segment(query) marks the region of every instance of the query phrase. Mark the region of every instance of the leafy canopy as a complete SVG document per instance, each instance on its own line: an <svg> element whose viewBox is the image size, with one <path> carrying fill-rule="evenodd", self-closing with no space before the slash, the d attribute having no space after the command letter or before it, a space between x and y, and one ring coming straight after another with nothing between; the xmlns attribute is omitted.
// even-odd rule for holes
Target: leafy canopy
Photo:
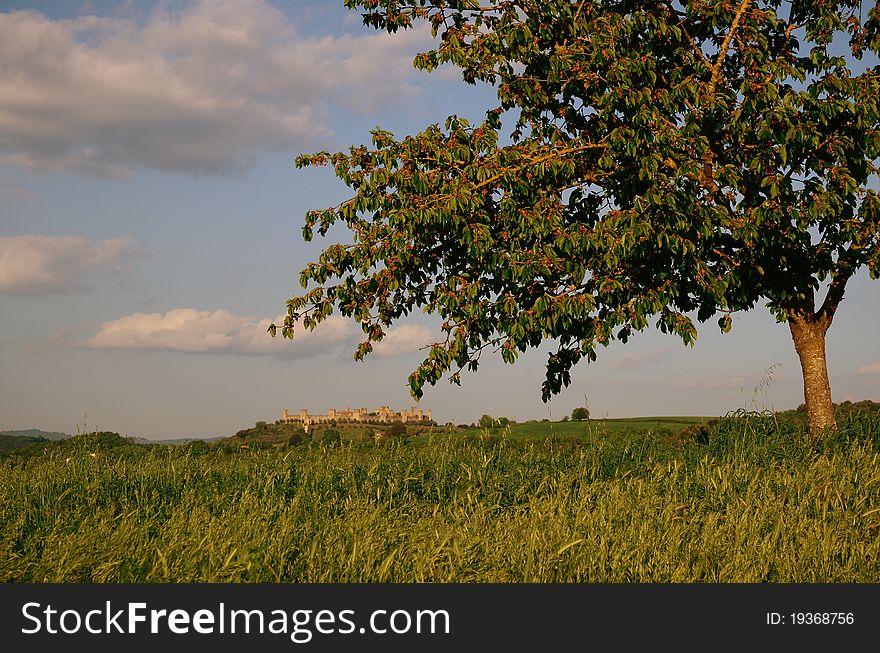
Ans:
<svg viewBox="0 0 880 653"><path fill-rule="evenodd" d="M335 310L360 322L365 336L354 357L363 358L394 322L418 309L443 317L443 335L409 378L414 397L448 373L456 383L463 368L476 369L484 349L498 350L506 362L549 339L557 345L547 360L544 400L570 383L570 368L582 359L594 360L599 346L626 339L651 323L689 344L696 338L695 322L717 317L722 331L730 329L732 312L750 309L762 298L780 321L799 315L833 315L847 280L861 265L880 276L878 175L880 74L876 61L880 12L856 2L716 0L696 2L545 0L346 0L347 7L362 9L365 23L391 32L429 22L438 47L415 58L414 66L431 71L444 63L459 67L466 82L494 84L498 102L476 126L455 116L402 139L377 128L370 145L298 157L297 166L330 166L355 194L337 206L308 212L303 233L307 241L339 222L348 227L353 241L330 246L301 273L304 294L291 298L282 333L291 338L295 328L312 329ZM815 295L825 280L830 287L824 301Z"/></svg>

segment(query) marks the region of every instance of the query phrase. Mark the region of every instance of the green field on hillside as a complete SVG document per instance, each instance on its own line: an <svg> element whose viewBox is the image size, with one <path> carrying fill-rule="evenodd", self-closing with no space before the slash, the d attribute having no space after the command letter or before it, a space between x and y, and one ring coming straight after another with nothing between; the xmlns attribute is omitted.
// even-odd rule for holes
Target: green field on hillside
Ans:
<svg viewBox="0 0 880 653"><path fill-rule="evenodd" d="M111 433L89 434L5 454L0 460L0 582L880 582L880 412L847 416L836 434L815 443L797 421L762 415L731 417L690 433L624 430L593 438L525 438L448 431L427 437L323 443L322 439L244 449L243 439L177 446L139 445Z"/></svg>
<svg viewBox="0 0 880 653"><path fill-rule="evenodd" d="M467 433L477 434L486 433L494 435L505 435L515 439L530 438L542 438L551 436L562 437L573 437L590 439L616 433L666 430L676 432L695 424L704 423L717 418L696 416L665 416L663 417L647 417L594 419L582 421L531 421L487 429L478 428L468 429Z"/></svg>

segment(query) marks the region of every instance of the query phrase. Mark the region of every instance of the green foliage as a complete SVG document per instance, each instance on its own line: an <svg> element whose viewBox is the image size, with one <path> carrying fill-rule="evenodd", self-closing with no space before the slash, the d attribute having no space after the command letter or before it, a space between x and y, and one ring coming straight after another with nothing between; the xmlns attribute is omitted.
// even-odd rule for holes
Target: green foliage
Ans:
<svg viewBox="0 0 880 653"><path fill-rule="evenodd" d="M257 422L254 427L238 431L235 435L237 438L248 441L249 447L255 440L269 444L280 444L285 443L289 445L293 443L297 444L301 443L306 436L301 424L291 423L287 423L280 421L270 424L263 422Z"/></svg>
<svg viewBox="0 0 880 653"><path fill-rule="evenodd" d="M208 443L200 439L196 439L189 442L184 446L188 452L194 455L200 455L208 453L210 450Z"/></svg>
<svg viewBox="0 0 880 653"><path fill-rule="evenodd" d="M585 407L578 407L572 410L571 419L574 421L582 421L589 420L590 416L589 410Z"/></svg>
<svg viewBox="0 0 880 653"><path fill-rule="evenodd" d="M299 433L293 433L288 436L287 443L288 446L297 446L302 443L305 438L304 432Z"/></svg>
<svg viewBox="0 0 880 653"><path fill-rule="evenodd" d="M542 441L523 441L497 436L436 436L424 446L370 446L299 447L285 451L238 449L193 455L187 446L121 445L94 457L53 445L24 460L0 459L0 549L0 582L878 582L880 549L880 412L843 418L835 436L814 444L801 424L767 415L739 415L707 426L704 442L630 431L584 442L565 435Z"/></svg>
<svg viewBox="0 0 880 653"><path fill-rule="evenodd" d="M39 436L17 436L0 434L0 452L5 451L9 451L21 449L28 447L34 444L50 442L47 439Z"/></svg>
<svg viewBox="0 0 880 653"><path fill-rule="evenodd" d="M101 450L105 451L117 448L135 446L132 439L121 436L117 433L113 432L93 432L76 435L56 445L62 450L97 451Z"/></svg>
<svg viewBox="0 0 880 653"><path fill-rule="evenodd" d="M319 435L317 430L313 436L313 440L323 445L335 445L340 443L341 439L339 431L335 429L325 429Z"/></svg>
<svg viewBox="0 0 880 653"><path fill-rule="evenodd" d="M506 417L493 418L492 416L486 414L481 416L477 424L481 429L498 428L503 428L515 423Z"/></svg>
<svg viewBox="0 0 880 653"><path fill-rule="evenodd" d="M291 338L297 328L312 329L336 311L359 322L365 335L354 356L360 360L396 321L419 309L442 317L444 335L409 378L414 397L446 375L457 384L461 369L476 370L483 349L498 350L506 363L549 339L559 344L546 360L545 400L571 382L570 368L614 340L624 341L651 324L691 345L696 337L696 323L718 315L722 332L731 329L730 315L764 301L780 320L815 322L827 329L850 277L864 265L874 278L880 275L880 200L876 186L880 149L878 69L859 62L878 53L880 10L863 11L860 2L799 2L794 13L778 0L687 3L501 0L476 5L452 0L346 0L347 7L362 10L365 23L392 33L427 21L438 39L435 49L416 56L415 66L429 71L447 63L460 69L465 83L486 82L497 88L497 102L476 125L455 116L402 139L377 128L370 144L298 157L297 166L330 166L355 194L338 205L308 212L303 234L307 241L340 223L351 232L352 241L328 246L300 275L305 292L290 299L281 334ZM850 45L851 55L833 55L830 42ZM824 302L815 297L822 281L830 281Z"/></svg>
<svg viewBox="0 0 880 653"><path fill-rule="evenodd" d="M389 436L396 437L401 437L406 435L407 431L406 426L399 420L392 423L387 432Z"/></svg>

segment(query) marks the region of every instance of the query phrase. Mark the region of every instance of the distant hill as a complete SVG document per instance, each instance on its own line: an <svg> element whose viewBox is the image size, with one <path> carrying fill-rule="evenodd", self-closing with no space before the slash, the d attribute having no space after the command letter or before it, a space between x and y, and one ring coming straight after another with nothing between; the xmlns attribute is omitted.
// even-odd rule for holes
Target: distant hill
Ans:
<svg viewBox="0 0 880 653"><path fill-rule="evenodd" d="M210 438L186 437L182 438L162 439L149 439L141 437L135 437L131 438L136 444L165 445L183 445L191 442L200 440L209 442L221 439L225 436L218 436Z"/></svg>
<svg viewBox="0 0 880 653"><path fill-rule="evenodd" d="M869 400L851 401L847 400L840 403L834 403L835 414L838 419L849 417L853 415L880 412L880 402ZM783 411L784 414L801 416L806 420L807 411L805 404L801 404L795 409Z"/></svg>
<svg viewBox="0 0 880 653"><path fill-rule="evenodd" d="M54 441L64 440L72 437L70 434L58 432L48 432L37 429L27 429L25 430L12 430L0 431L0 436L7 436L27 438L42 438L43 440Z"/></svg>
<svg viewBox="0 0 880 653"><path fill-rule="evenodd" d="M11 451L23 449L34 444L50 442L47 439L36 436L19 436L0 433L0 451Z"/></svg>
<svg viewBox="0 0 880 653"><path fill-rule="evenodd" d="M23 439L21 444L14 446L14 440L8 445L0 448L10 449L23 447L36 442L55 441L66 440L75 437L70 434L59 432L48 432L37 429L27 429L23 430L12 430L0 431L0 438L6 439L7 437ZM211 438L203 438L189 437L165 439L149 439L141 437L131 437L130 440L138 444L182 445L197 440L211 441L221 439L223 435Z"/></svg>

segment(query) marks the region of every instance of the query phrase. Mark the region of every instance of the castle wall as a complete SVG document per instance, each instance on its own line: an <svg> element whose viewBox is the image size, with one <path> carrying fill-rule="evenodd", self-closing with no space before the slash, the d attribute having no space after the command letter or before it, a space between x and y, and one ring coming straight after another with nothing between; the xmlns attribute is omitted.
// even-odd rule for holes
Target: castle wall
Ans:
<svg viewBox="0 0 880 653"><path fill-rule="evenodd" d="M307 426L313 423L321 424L335 421L339 423L390 423L398 420L404 423L415 422L431 421L431 409L423 411L415 406L408 411L395 412L388 406L382 406L376 410L371 412L365 408L340 410L332 408L325 415L311 415L307 409L301 409L298 415L291 414L286 408L282 412L281 420L286 423L301 423Z"/></svg>

